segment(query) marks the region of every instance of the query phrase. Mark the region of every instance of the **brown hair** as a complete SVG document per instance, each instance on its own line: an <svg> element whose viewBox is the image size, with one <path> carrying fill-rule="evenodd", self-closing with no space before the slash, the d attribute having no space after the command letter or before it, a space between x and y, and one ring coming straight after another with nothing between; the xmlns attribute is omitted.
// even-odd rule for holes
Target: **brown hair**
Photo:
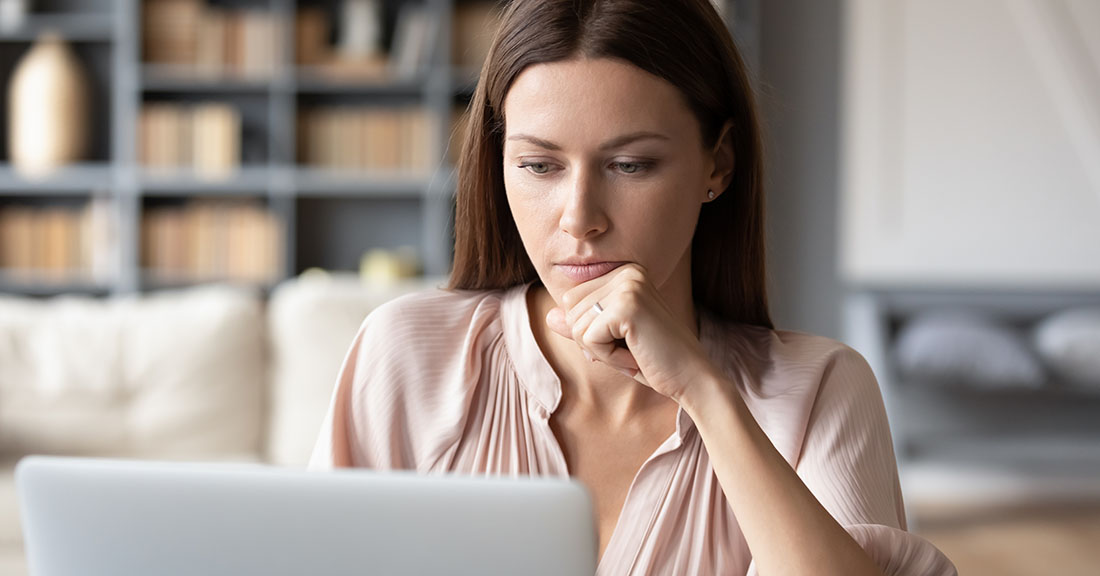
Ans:
<svg viewBox="0 0 1100 576"><path fill-rule="evenodd" d="M773 328L766 299L763 163L763 145L755 101L747 70L722 19L708 0L513 0L505 9L473 96L457 173L454 269L448 286L452 289L501 289L536 280L538 275L524 248L507 202L503 180L504 99L515 78L528 66L582 57L622 59L679 87L698 120L706 149L713 149L725 122L731 119L736 167L727 190L701 210L692 245L692 281L694 302L718 316L731 321Z"/></svg>

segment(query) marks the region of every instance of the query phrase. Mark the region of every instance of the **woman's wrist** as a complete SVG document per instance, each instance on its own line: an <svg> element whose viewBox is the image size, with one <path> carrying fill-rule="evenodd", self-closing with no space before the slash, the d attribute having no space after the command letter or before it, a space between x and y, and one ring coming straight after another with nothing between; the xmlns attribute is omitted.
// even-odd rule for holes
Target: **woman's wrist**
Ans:
<svg viewBox="0 0 1100 576"><path fill-rule="evenodd" d="M715 369L707 369L701 371L697 377L685 388L677 401L693 421L698 422L705 418L707 410L732 402L744 403L733 382L729 381L725 376Z"/></svg>

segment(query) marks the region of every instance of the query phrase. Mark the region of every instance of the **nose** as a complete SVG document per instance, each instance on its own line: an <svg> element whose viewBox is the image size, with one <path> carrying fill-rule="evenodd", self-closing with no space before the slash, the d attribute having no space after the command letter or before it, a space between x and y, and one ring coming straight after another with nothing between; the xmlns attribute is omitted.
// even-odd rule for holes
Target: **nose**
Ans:
<svg viewBox="0 0 1100 576"><path fill-rule="evenodd" d="M564 185L568 187L565 191L560 223L561 230L573 237L579 239L585 239L597 236L606 231L608 226L608 219L602 203L601 193L598 178L592 176L585 170L577 170L573 181Z"/></svg>

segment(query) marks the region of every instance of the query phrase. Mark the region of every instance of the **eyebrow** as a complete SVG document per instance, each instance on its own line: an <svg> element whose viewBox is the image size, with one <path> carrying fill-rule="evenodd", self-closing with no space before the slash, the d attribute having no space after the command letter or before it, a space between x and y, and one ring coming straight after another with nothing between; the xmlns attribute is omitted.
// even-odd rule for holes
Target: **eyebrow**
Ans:
<svg viewBox="0 0 1100 576"><path fill-rule="evenodd" d="M669 141L669 137L659 133L646 131L641 131L623 135L612 139L606 142L599 147L600 152L616 148L639 140L648 139L655 139ZM534 136L523 134L515 134L508 137L507 140L525 140L532 143L549 150L559 151L563 148L559 145Z"/></svg>

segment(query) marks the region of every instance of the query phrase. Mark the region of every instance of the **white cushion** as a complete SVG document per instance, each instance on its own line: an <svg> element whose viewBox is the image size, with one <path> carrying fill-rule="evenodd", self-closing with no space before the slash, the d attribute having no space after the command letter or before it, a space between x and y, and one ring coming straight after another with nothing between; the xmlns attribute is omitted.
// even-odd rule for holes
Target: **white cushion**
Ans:
<svg viewBox="0 0 1100 576"><path fill-rule="evenodd" d="M1033 337L1037 351L1048 367L1061 378L1069 382L1100 387L1100 308L1081 308L1062 311L1047 317L1036 326Z"/></svg>
<svg viewBox="0 0 1100 576"><path fill-rule="evenodd" d="M9 454L44 453L93 454L162 458L195 458L258 454L261 446L264 376L264 319L258 294L241 289L213 286L147 296L105 299L69 296L50 300L0 297L0 452Z"/></svg>
<svg viewBox="0 0 1100 576"><path fill-rule="evenodd" d="M22 547L0 548L0 574L7 576L23 576L29 573Z"/></svg>
<svg viewBox="0 0 1100 576"><path fill-rule="evenodd" d="M1020 334L1013 329L976 312L954 311L926 312L913 318L902 327L897 339L895 354L901 376L908 380L940 382L954 385L986 387L1013 387L1036 388L1044 384L1045 376L1041 365Z"/></svg>

